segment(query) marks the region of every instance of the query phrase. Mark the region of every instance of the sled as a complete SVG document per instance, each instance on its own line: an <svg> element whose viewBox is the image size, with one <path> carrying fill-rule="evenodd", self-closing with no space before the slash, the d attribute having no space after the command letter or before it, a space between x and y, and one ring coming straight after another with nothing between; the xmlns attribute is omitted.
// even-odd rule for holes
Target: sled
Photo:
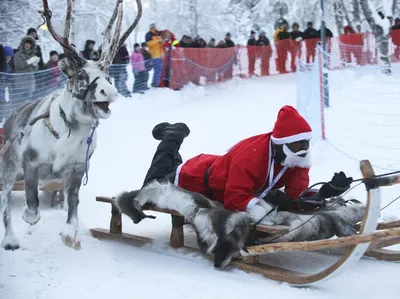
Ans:
<svg viewBox="0 0 400 299"><path fill-rule="evenodd" d="M395 242L400 239L400 228L390 226L386 228L384 224L380 224L382 229L377 231L380 206L380 187L391 185L397 182L400 177L394 176L392 180L385 178L373 178L374 172L368 160L360 161L360 168L364 178L364 182L367 192L367 201L366 212L359 228L359 234L347 237L306 242L291 242L273 243L248 247L246 253L241 257L232 261L229 266L253 273L261 274L267 278L280 282L284 282L294 286L311 285L333 277L352 267L365 253L372 255L384 254L381 248L389 245L390 241ZM345 252L341 258L325 269L314 274L304 273L266 264L262 261L262 257L276 252L314 251L345 247ZM137 246L142 246L146 244L151 244L154 240L146 237L129 234L122 232L122 216L110 197L97 197L96 201L111 204L111 217L109 229L95 228L91 229L92 236L99 239L122 241ZM174 210L168 210L146 205L142 209L164 213L171 214L172 226L169 245L174 248L178 248L186 252L197 252L209 259L213 259L211 255L202 254L197 247L191 247L184 244L184 228L185 221L184 217ZM288 227L282 226L272 226L258 225L256 229L258 233L275 236L288 232Z"/></svg>

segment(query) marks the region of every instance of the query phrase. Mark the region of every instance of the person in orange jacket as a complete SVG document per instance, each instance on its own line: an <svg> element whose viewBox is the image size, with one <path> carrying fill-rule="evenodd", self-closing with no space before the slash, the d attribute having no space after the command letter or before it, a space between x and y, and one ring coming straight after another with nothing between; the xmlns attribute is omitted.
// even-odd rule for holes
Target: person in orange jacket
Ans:
<svg viewBox="0 0 400 299"><path fill-rule="evenodd" d="M162 69L162 65L164 53L163 45L165 41L161 36L161 32L157 30L155 22L150 25L150 30L146 33L145 40L147 45L149 49L150 54L152 58L154 69L152 84L153 87L159 87L161 78Z"/></svg>
<svg viewBox="0 0 400 299"><path fill-rule="evenodd" d="M211 199L223 203L225 209L236 211L247 211L250 218L254 220L261 214L266 213L270 210L270 204L277 206L279 210L289 210L297 207L297 201L301 193L306 190L309 184L309 170L311 166L311 160L309 152L309 142L312 136L311 128L305 119L291 106L285 106L280 109L274 128L271 132L246 138L235 145L224 155L200 154L184 162L179 152L184 139L190 134L190 130L185 123L170 124L166 123L161 123L155 126L152 133L154 138L160 141L151 164L144 181L143 187L155 180L162 182L169 182L186 190L199 193ZM335 175L330 184L325 184L313 197L321 199L338 195L350 186L351 180L342 173ZM337 191L337 187L345 188L341 191ZM277 190L284 187L284 192ZM336 187L331 189L331 184Z"/></svg>

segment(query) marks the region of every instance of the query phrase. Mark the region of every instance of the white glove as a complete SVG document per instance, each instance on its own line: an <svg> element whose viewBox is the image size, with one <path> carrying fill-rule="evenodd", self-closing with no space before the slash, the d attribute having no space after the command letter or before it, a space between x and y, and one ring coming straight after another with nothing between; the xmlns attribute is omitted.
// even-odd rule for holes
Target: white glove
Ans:
<svg viewBox="0 0 400 299"><path fill-rule="evenodd" d="M37 64L38 63L37 58L39 57L36 56L35 56L31 57L31 58L27 60L27 62L29 65L33 64Z"/></svg>
<svg viewBox="0 0 400 299"><path fill-rule="evenodd" d="M297 42L300 42L303 38L302 37L298 37L294 40Z"/></svg>

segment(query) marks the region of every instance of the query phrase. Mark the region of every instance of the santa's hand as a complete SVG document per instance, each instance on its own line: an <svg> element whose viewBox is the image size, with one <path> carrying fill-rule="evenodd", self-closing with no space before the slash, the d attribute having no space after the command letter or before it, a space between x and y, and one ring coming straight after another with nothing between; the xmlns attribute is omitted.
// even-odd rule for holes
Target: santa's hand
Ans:
<svg viewBox="0 0 400 299"><path fill-rule="evenodd" d="M293 199L285 193L279 190L273 190L275 191L270 191L265 197L264 199L266 202L278 207L278 211L288 211L292 206L293 208L294 203Z"/></svg>
<svg viewBox="0 0 400 299"><path fill-rule="evenodd" d="M353 179L352 177L346 177L345 173L341 171L340 173L335 173L335 174L330 182L326 183L321 187L319 191L319 195L323 198L328 198L338 196L340 195L349 189Z"/></svg>

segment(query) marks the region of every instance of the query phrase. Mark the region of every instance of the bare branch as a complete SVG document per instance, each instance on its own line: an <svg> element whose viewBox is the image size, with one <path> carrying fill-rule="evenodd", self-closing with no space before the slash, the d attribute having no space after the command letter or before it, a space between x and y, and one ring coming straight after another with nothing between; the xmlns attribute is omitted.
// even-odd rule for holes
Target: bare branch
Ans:
<svg viewBox="0 0 400 299"><path fill-rule="evenodd" d="M122 36L120 40L118 45L118 49L123 45L129 36L135 28L139 22L140 18L141 20L142 12L142 7L141 0L136 0L136 2L138 10L137 15L133 23L125 32Z"/></svg>

